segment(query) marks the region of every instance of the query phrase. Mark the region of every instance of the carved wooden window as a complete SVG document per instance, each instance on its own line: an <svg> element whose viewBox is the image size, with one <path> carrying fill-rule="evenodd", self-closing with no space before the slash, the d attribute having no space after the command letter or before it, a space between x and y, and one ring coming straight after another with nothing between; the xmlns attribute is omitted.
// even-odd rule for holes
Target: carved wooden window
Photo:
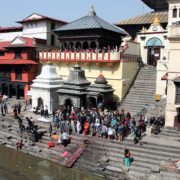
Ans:
<svg viewBox="0 0 180 180"><path fill-rule="evenodd" d="M15 53L15 57L13 58L17 59L21 59L22 58L21 55L21 50L19 49L17 49L13 52Z"/></svg>
<svg viewBox="0 0 180 180"><path fill-rule="evenodd" d="M15 71L15 79L18 80L22 80L22 69L18 68L16 68Z"/></svg>

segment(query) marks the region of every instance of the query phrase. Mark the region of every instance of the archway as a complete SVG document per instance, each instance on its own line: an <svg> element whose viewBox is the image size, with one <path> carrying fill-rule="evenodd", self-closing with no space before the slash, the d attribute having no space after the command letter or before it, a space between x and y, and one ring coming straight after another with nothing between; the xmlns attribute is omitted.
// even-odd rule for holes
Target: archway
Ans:
<svg viewBox="0 0 180 180"><path fill-rule="evenodd" d="M79 42L78 41L75 45L76 50L77 49L81 49L81 43Z"/></svg>
<svg viewBox="0 0 180 180"><path fill-rule="evenodd" d="M88 97L87 102L88 108L92 109L90 108L96 108L97 107L96 98L92 97Z"/></svg>
<svg viewBox="0 0 180 180"><path fill-rule="evenodd" d="M38 98L38 104L37 102L38 107L43 107L43 101L41 97Z"/></svg>
<svg viewBox="0 0 180 180"><path fill-rule="evenodd" d="M66 48L67 50L67 43L65 41L62 46L64 47L62 47L64 51Z"/></svg>
<svg viewBox="0 0 180 180"><path fill-rule="evenodd" d="M73 104L72 105L72 100L68 98L68 99L65 100L64 104L66 108L70 107L71 108Z"/></svg>
<svg viewBox="0 0 180 180"><path fill-rule="evenodd" d="M24 85L17 85L16 94L16 98L19 99L21 97L25 98L24 97Z"/></svg>
<svg viewBox="0 0 180 180"><path fill-rule="evenodd" d="M83 51L84 50L89 49L89 45L87 41L85 41L82 46Z"/></svg>
<svg viewBox="0 0 180 180"><path fill-rule="evenodd" d="M97 45L96 47L96 42L92 41L90 44L90 48L92 49L96 49Z"/></svg>
<svg viewBox="0 0 180 180"><path fill-rule="evenodd" d="M74 43L72 42L71 41L68 45L68 49L72 50L74 47Z"/></svg>
<svg viewBox="0 0 180 180"><path fill-rule="evenodd" d="M101 108L101 110L104 106L103 102L103 98L102 95L99 95L97 98L98 109L99 108Z"/></svg>
<svg viewBox="0 0 180 180"><path fill-rule="evenodd" d="M15 97L16 95L16 86L14 84L10 84L9 87L9 98Z"/></svg>
<svg viewBox="0 0 180 180"><path fill-rule="evenodd" d="M160 49L163 45L161 40L159 38L155 37L154 37L150 39L149 39L146 44L147 50L148 51L147 56L147 64L150 65L156 65L158 60L160 59Z"/></svg>

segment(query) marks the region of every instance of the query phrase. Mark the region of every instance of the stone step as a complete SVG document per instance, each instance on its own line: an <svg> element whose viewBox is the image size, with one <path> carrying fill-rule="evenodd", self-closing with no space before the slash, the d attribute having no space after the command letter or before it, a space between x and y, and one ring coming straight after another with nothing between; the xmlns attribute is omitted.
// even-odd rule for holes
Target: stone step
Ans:
<svg viewBox="0 0 180 180"><path fill-rule="evenodd" d="M131 88L132 89L128 92L138 92L144 89L146 91L143 93L147 93L152 92L153 93L156 89L156 87L152 87L152 86L148 88L146 87L133 86L135 87Z"/></svg>
<svg viewBox="0 0 180 180"><path fill-rule="evenodd" d="M176 180L180 179L180 173L176 173L172 171L173 172L161 170L160 173L162 175L165 177L167 177L171 180L172 179Z"/></svg>
<svg viewBox="0 0 180 180"><path fill-rule="evenodd" d="M136 96L128 97L123 101L126 105L126 103L133 104L141 104L139 105L143 104L146 105L144 104L149 104L145 102L154 103L155 102L154 97L150 96L152 97L148 97L138 96L139 95Z"/></svg>
<svg viewBox="0 0 180 180"><path fill-rule="evenodd" d="M126 140L122 142L115 140L111 141L107 139L100 138L96 138L95 140L95 144L97 144L98 143L102 145L102 147L106 146L115 147L119 148L119 146L123 146L123 145L127 146L131 146L132 148L134 147L136 149L142 149L146 151L158 151L156 150L160 151L167 152L171 154L173 153L174 154L179 154L180 156L180 150L179 148L178 150L176 146L168 146L160 144L159 143L158 147L156 143L146 142L141 141L142 145L137 145L132 143L134 142L131 140L126 139ZM87 137L92 140L92 145L93 143L93 138L95 137Z"/></svg>

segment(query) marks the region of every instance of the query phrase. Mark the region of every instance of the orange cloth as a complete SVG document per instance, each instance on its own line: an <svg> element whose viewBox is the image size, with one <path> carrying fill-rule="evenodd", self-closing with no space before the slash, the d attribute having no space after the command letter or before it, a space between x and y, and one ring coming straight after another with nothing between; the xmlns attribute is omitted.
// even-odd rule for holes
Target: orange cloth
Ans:
<svg viewBox="0 0 180 180"><path fill-rule="evenodd" d="M86 120L84 124L84 129L89 129L89 124Z"/></svg>
<svg viewBox="0 0 180 180"><path fill-rule="evenodd" d="M51 135L51 138L55 140L58 140L59 139L59 135Z"/></svg>

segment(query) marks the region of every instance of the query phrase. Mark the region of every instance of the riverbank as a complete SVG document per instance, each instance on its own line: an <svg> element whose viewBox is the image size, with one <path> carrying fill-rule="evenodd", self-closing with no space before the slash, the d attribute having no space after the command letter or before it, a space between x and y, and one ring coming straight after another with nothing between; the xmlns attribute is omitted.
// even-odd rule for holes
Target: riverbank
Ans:
<svg viewBox="0 0 180 180"><path fill-rule="evenodd" d="M92 175L82 171L80 171L73 169L66 168L63 166L57 165L57 164L47 160L21 152L19 152L11 148L8 148L4 146L0 145L0 179L3 180L32 180L32 179L36 180L40 180L44 179L49 180L51 179L56 180L62 179L60 180L77 180L81 179L92 180L102 180L98 177Z"/></svg>
<svg viewBox="0 0 180 180"><path fill-rule="evenodd" d="M55 146L49 149L47 145L49 141L53 141L49 136L48 130L49 124L43 122L37 121L38 116L37 118L30 112L24 111L26 112L22 112L22 118L25 118L26 116L31 117L35 124L38 125L38 131L43 132L41 139L37 142L32 142L27 135L18 133L18 122L13 118L11 113L5 116L0 117L0 142L1 144L11 148L16 149L16 144L18 140L22 139L24 144L22 152L34 155L57 163L61 165L67 165L72 163L73 168L79 169L100 176L104 179L148 179L151 177L156 177L156 179L169 179L175 180L180 178L180 175L178 171L167 170L163 163L167 162L169 159L174 160L180 159L180 148L179 143L177 140L179 131L175 132L173 130L170 132L176 136L176 140L172 138L168 140L167 138L163 140L163 137L157 138L155 137L145 136L141 142L141 144L133 144L132 140L126 139L125 141L121 142L115 140L111 141L106 139L75 134L71 136L71 142L65 149L62 145L58 145L54 140ZM134 161L132 165L128 168L125 168L123 164L123 153L125 148L129 148L131 150ZM69 154L65 157L60 156L65 152ZM84 139L88 140L86 145L84 143ZM22 122L26 125L26 121Z"/></svg>

